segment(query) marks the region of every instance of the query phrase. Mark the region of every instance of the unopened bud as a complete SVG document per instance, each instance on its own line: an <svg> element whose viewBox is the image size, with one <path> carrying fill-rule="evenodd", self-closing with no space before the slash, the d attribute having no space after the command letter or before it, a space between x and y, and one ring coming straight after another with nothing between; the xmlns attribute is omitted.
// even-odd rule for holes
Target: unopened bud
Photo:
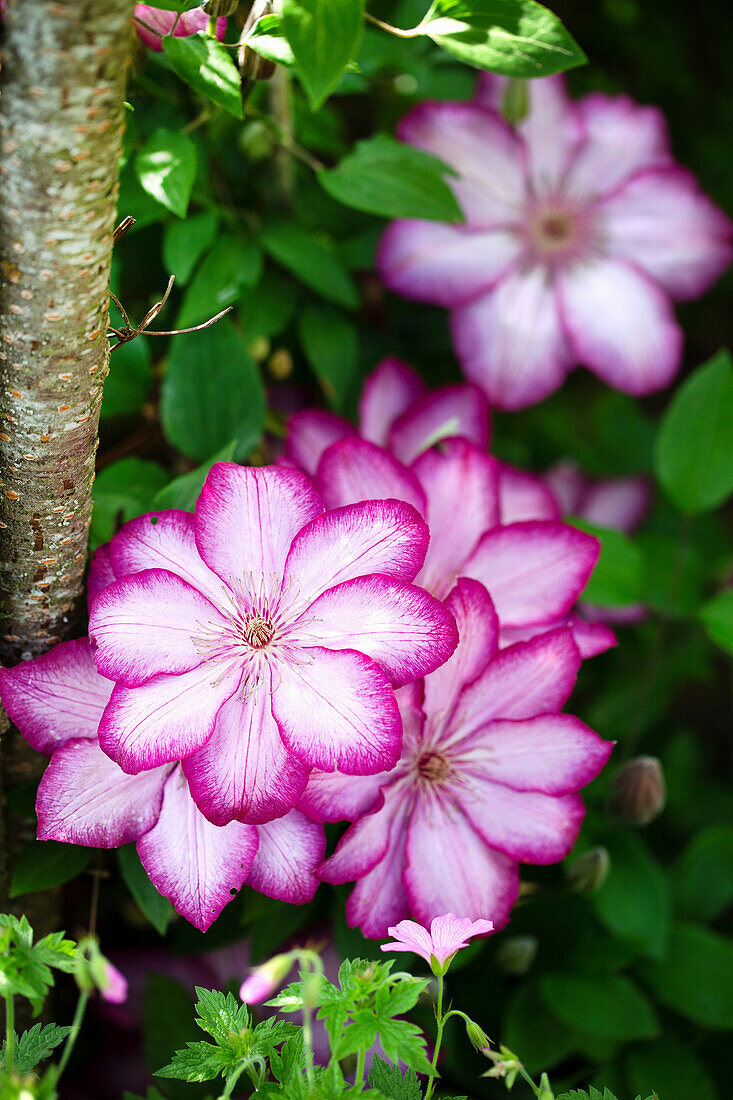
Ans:
<svg viewBox="0 0 733 1100"><path fill-rule="evenodd" d="M660 761L656 757L642 756L629 762L620 769L613 780L609 804L611 812L626 823L637 826L646 826L662 813L666 800L666 791L664 777Z"/></svg>
<svg viewBox="0 0 733 1100"><path fill-rule="evenodd" d="M554 1094L551 1088L547 1074L543 1072L540 1082L537 1100L555 1100Z"/></svg>
<svg viewBox="0 0 733 1100"><path fill-rule="evenodd" d="M113 1004L122 1004L128 999L128 982L124 976L101 952L97 941L93 937L79 943L80 950L77 955L74 975L77 985L82 992L89 994L97 990L103 999Z"/></svg>
<svg viewBox="0 0 733 1100"><path fill-rule="evenodd" d="M491 1045L491 1041L489 1037L479 1025L470 1019L466 1021L466 1033L469 1040L476 1051L482 1054L486 1057L490 1057Z"/></svg>
<svg viewBox="0 0 733 1100"><path fill-rule="evenodd" d="M242 80L249 83L269 79L275 73L275 62L258 54L247 42L248 36L260 19L267 15L273 14L273 6L271 0L254 0L240 37L238 57L238 64Z"/></svg>
<svg viewBox="0 0 733 1100"><path fill-rule="evenodd" d="M538 939L530 934L525 936L513 936L501 942L494 956L494 961L497 968L502 974L509 976L520 976L526 974L533 964L538 948Z"/></svg>
<svg viewBox="0 0 733 1100"><path fill-rule="evenodd" d="M607 878L610 868L610 856L606 848L600 846L588 850L572 862L566 869L566 878L572 890L578 893L587 894L593 893L601 887Z"/></svg>
<svg viewBox="0 0 733 1100"><path fill-rule="evenodd" d="M247 1004L255 1004L260 1003L268 998L279 988L292 966L293 958L291 952L274 956L263 964L255 968L245 980L240 988L240 999Z"/></svg>
<svg viewBox="0 0 733 1100"><path fill-rule="evenodd" d="M292 374L293 368L293 358L289 350L282 348L278 348L271 356L268 365L271 373L275 379L281 381L286 379Z"/></svg>
<svg viewBox="0 0 733 1100"><path fill-rule="evenodd" d="M529 94L527 86L527 80L522 78L509 78L506 85L502 103L501 112L505 120L513 125L517 124L526 116L529 106Z"/></svg>
<svg viewBox="0 0 733 1100"><path fill-rule="evenodd" d="M227 17L235 13L239 5L239 0L202 0L201 7L209 18L217 19L223 17Z"/></svg>

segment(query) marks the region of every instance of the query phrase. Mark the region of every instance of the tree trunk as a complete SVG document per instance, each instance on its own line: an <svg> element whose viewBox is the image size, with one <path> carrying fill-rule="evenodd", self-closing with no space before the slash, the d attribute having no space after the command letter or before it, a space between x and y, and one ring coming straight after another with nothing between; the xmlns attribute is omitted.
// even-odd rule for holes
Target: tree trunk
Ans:
<svg viewBox="0 0 733 1100"><path fill-rule="evenodd" d="M8 0L3 32L0 111L0 659L6 666L42 653L58 641L80 634L83 588L100 404L109 355L106 335L109 274L117 192L125 78L132 37L130 20L135 0ZM2 768L5 790L36 777L43 763L12 729L3 737ZM5 853L11 859L26 828L11 820L7 823Z"/></svg>

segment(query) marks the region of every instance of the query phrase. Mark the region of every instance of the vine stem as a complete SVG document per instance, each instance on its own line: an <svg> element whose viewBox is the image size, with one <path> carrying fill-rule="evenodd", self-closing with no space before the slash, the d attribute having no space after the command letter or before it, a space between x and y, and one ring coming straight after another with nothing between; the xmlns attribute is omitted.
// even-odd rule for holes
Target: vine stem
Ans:
<svg viewBox="0 0 733 1100"><path fill-rule="evenodd" d="M8 993L5 998L6 1004L6 1068L8 1076L12 1073L13 1065L14 1035L14 998L12 993Z"/></svg>
<svg viewBox="0 0 733 1100"><path fill-rule="evenodd" d="M398 37L407 39L417 37L419 32L417 28L410 29L406 30L401 28L397 28L379 19L365 11L365 19L388 33Z"/></svg>
<svg viewBox="0 0 733 1100"><path fill-rule="evenodd" d="M365 1050L359 1049L357 1057L357 1064L354 1084L356 1088L360 1087L362 1083L364 1073L365 1055Z"/></svg>
<svg viewBox="0 0 733 1100"><path fill-rule="evenodd" d="M89 993L81 992L78 1000L74 1017L72 1023L71 1030L66 1040L58 1068L57 1081L61 1076L65 1069L75 1045L78 1035L80 1031L89 997Z"/></svg>
<svg viewBox="0 0 733 1100"><path fill-rule="evenodd" d="M425 1096L425 1100L430 1100L434 1089L437 1076L437 1066L443 1035L446 1018L443 1014L444 984L444 976L442 973L438 975L438 996L436 1012L437 1026L436 1042L429 1080Z"/></svg>

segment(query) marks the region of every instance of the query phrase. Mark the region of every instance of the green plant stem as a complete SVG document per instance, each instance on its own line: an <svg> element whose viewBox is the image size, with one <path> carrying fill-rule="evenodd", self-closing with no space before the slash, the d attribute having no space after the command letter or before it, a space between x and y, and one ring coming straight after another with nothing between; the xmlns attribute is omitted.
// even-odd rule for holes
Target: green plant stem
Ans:
<svg viewBox="0 0 733 1100"><path fill-rule="evenodd" d="M438 975L438 996L436 1012L437 1026L436 1042L429 1080L425 1096L425 1100L429 1100L433 1093L437 1076L437 1066L443 1035L446 1018L443 1014L444 984L444 974Z"/></svg>
<svg viewBox="0 0 733 1100"><path fill-rule="evenodd" d="M234 1088L239 1078L247 1067L249 1063L243 1062L240 1066L239 1065L227 1079L225 1089L221 1096L221 1100L230 1100Z"/></svg>
<svg viewBox="0 0 733 1100"><path fill-rule="evenodd" d="M75 1045L82 1023L89 997L89 993L81 992L77 1004L70 1032L66 1040L58 1067L57 1081L61 1076L65 1069Z"/></svg>
<svg viewBox="0 0 733 1100"><path fill-rule="evenodd" d="M13 1065L14 1031L14 1001L13 994L10 993L5 996L6 1006L6 1068L8 1076L12 1073Z"/></svg>
<svg viewBox="0 0 733 1100"><path fill-rule="evenodd" d="M417 28L406 30L401 28L397 28L379 19L365 11L365 19L386 32L401 38L413 38L418 36L419 32Z"/></svg>
<svg viewBox="0 0 733 1100"><path fill-rule="evenodd" d="M363 1080L365 1057L365 1050L359 1049L357 1057L357 1064L354 1084L357 1088L361 1086Z"/></svg>

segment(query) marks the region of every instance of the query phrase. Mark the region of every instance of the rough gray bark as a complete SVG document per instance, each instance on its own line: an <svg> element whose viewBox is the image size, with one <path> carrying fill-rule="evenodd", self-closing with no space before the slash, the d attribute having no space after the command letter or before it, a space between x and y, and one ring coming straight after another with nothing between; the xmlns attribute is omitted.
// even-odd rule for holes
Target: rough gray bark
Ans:
<svg viewBox="0 0 733 1100"><path fill-rule="evenodd" d="M3 36L0 81L0 659L6 666L39 654L58 641L78 633L102 385L108 368L107 317L109 273L117 192L125 78L132 37L130 20L135 0L8 0ZM5 790L34 777L43 763L12 730L1 739ZM4 855L12 858L25 829L10 821Z"/></svg>

